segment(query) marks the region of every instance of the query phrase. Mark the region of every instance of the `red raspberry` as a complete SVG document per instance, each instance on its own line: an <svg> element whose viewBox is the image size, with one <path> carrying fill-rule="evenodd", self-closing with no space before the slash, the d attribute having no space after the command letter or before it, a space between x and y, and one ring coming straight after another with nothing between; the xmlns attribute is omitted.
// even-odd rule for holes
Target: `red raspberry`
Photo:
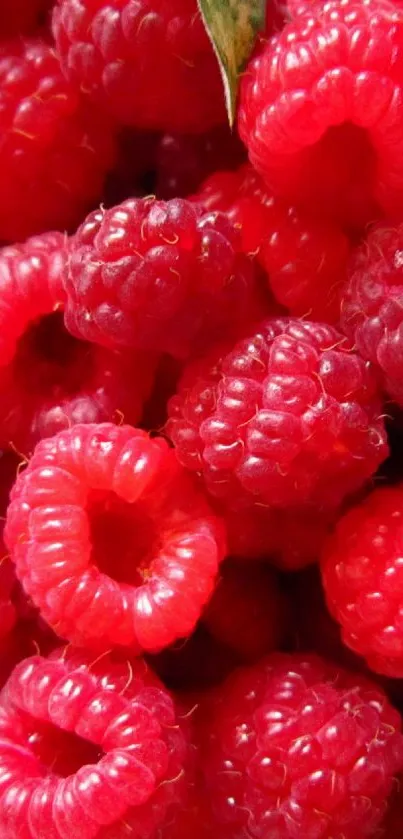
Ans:
<svg viewBox="0 0 403 839"><path fill-rule="evenodd" d="M401 118L401 103L403 95L403 13L391 0L329 0L300 10L281 32L269 41L262 42L242 79L239 113L239 131L248 148L251 161L277 193L321 213L339 218L345 224L360 228L383 213L399 213L403 196L403 171L401 165L403 150L403 124Z"/></svg>
<svg viewBox="0 0 403 839"><path fill-rule="evenodd" d="M341 325L345 332L350 336L361 355L365 358L371 360L379 372L384 390L403 407L403 315L401 303L403 292L403 224L395 228L378 227L369 233L368 237L352 258L349 273L349 280L344 290L341 312Z"/></svg>
<svg viewBox="0 0 403 839"><path fill-rule="evenodd" d="M75 226L88 208L100 194L106 170L113 164L113 146L111 134L107 124L87 103L82 102L73 87L63 78L58 61L51 47L39 40L16 40L0 45L0 240L22 240L31 234L54 228L63 229Z"/></svg>
<svg viewBox="0 0 403 839"><path fill-rule="evenodd" d="M338 321L340 314L340 295L345 277L349 244L346 236L333 224L310 217L275 196L249 164L234 172L217 172L204 182L195 197L209 211L224 211L241 230L243 250L248 253L255 253L267 273L270 286L278 302L288 308L293 315L301 315L332 322Z"/></svg>
<svg viewBox="0 0 403 839"><path fill-rule="evenodd" d="M26 470L20 475L12 492L6 527L6 541L16 565L18 577L46 620L58 634L74 643L102 647L129 646L136 650L157 651L192 631L212 591L217 570L225 551L222 526L191 479L178 463L174 453L163 439L150 439L146 432L128 427L103 424L78 426L39 443Z"/></svg>
<svg viewBox="0 0 403 839"><path fill-rule="evenodd" d="M0 426L0 441L5 445L11 441L21 451L28 452L37 441L77 422L97 422L118 419L123 416L127 422L137 422L140 418L143 404L150 391L156 363L155 359L109 351L78 340L68 334L63 324L64 293L61 283L62 271L65 259L65 237L60 233L49 233L28 240L25 244L4 248L0 253L0 396L2 407Z"/></svg>
<svg viewBox="0 0 403 839"><path fill-rule="evenodd" d="M403 530L402 508L403 488L398 487L375 490L368 498L348 512L340 521L324 553L322 564L323 583L329 608L341 625L343 641L353 650L366 658L369 666L376 671L392 677L403 677L403 600L399 581L402 562Z"/></svg>
<svg viewBox="0 0 403 839"><path fill-rule="evenodd" d="M376 381L369 363L362 360L334 328L325 324L278 318L262 322L254 334L211 362L191 365L183 377L177 396L171 399L167 431L176 447L179 460L189 469L202 473L208 490L231 506L241 499L252 504L256 502L279 508L303 507L310 504L323 509L336 507L344 498L358 489L372 476L388 452L384 422L380 415Z"/></svg>
<svg viewBox="0 0 403 839"><path fill-rule="evenodd" d="M90 214L71 241L69 267L66 283L67 296L66 325L72 334L109 346L128 345L140 348L165 351L175 356L188 357L189 352L219 337L230 328L238 330L248 318L256 315L256 278L251 260L242 253L239 232L222 213L204 214L201 208L183 199L161 202L151 198L129 200L107 211L101 209Z"/></svg>
<svg viewBox="0 0 403 839"><path fill-rule="evenodd" d="M245 661L256 661L265 654L280 648L286 636L288 612L287 601L275 572L266 565L258 563L239 564L226 562L220 570L220 579L204 614L203 619L212 635L231 648Z"/></svg>
<svg viewBox="0 0 403 839"><path fill-rule="evenodd" d="M4 837L22 836L32 839L114 839L130 834L135 839L154 839L172 807L178 807L183 797L184 779L188 748L178 720L172 699L143 661L124 661L108 655L95 662L85 653L60 650L47 659L38 655L25 660L16 667L6 686L0 707L0 760L1 772L0 829Z"/></svg>
<svg viewBox="0 0 403 839"><path fill-rule="evenodd" d="M272 655L253 667L236 672L216 693L207 709L201 730L205 783L210 794L217 822L222 825L225 837L249 837L277 839L329 838L358 839L374 836L385 810L385 800L391 791L394 777L403 765L403 741L400 717L380 690L359 676L353 676L319 658L296 655Z"/></svg>
<svg viewBox="0 0 403 839"><path fill-rule="evenodd" d="M222 84L216 58L206 32L195 0L143 0L59 0L53 19L53 31L64 70L68 78L108 110L121 124L170 131L204 131L217 124L226 122Z"/></svg>
<svg viewBox="0 0 403 839"><path fill-rule="evenodd" d="M27 33L34 30L44 21L47 12L51 5L51 0L0 0L0 38L6 38L23 33Z"/></svg>

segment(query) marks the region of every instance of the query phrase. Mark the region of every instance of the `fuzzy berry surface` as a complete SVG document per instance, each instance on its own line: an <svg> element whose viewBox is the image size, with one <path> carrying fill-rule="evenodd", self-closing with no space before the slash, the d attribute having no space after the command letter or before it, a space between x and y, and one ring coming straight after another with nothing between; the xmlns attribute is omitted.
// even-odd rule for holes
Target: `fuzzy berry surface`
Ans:
<svg viewBox="0 0 403 839"><path fill-rule="evenodd" d="M364 657L372 669L385 675L403 678L403 633L402 624L403 602L400 583L402 560L403 528L402 509L403 487L399 485L391 488L378 489L359 505L351 509L339 522L323 553L322 564L322 578L329 610L341 625L343 642L350 648Z"/></svg>
<svg viewBox="0 0 403 839"><path fill-rule="evenodd" d="M159 350L183 358L222 337L223 331L238 330L259 312L256 271L252 262L242 251L239 231L223 213L204 213L202 208L184 199L162 202L152 198L130 199L108 210L101 209L90 214L71 239L65 285L67 296L65 319L68 330L74 335L112 348L123 345L145 350Z"/></svg>
<svg viewBox="0 0 403 839"><path fill-rule="evenodd" d="M217 171L205 180L193 198L202 203L207 210L225 212L234 223L240 228L244 252L255 254L266 273L269 285L277 301L288 309L291 314L336 323L340 315L340 297L346 277L347 263L350 247L347 237L336 223L313 217L274 194L250 164L246 164L235 171Z"/></svg>
<svg viewBox="0 0 403 839"><path fill-rule="evenodd" d="M171 399L167 431L176 447L178 458L188 469L201 473L209 491L230 507L242 500L284 509L309 505L324 509L336 507L345 497L359 489L374 473L387 454L387 437L381 413L377 383L370 365L353 352L350 345L333 326L288 318L276 318L263 321L254 333L208 363L196 362L186 370L176 396Z"/></svg>
<svg viewBox="0 0 403 839"><path fill-rule="evenodd" d="M403 290L403 224L393 227L378 226L371 231L361 246L355 250L350 262L348 274L348 281L343 290L341 313L341 325L346 334L350 336L362 357L371 360L379 373L385 392L402 407L403 403L403 318L402 310Z"/></svg>
<svg viewBox="0 0 403 839"><path fill-rule="evenodd" d="M53 14L53 32L64 72L68 78L112 114L121 124L168 131L201 132L225 121L224 99L220 75L213 49L204 28L196 0L170 0L169 4L161 0L76 0L59 0Z"/></svg>
<svg viewBox="0 0 403 839"><path fill-rule="evenodd" d="M127 426L107 424L89 424L76 426L38 444L26 470L21 473L12 491L8 512L5 538L15 564L18 577L45 619L60 636L75 644L102 649L119 646L129 647L135 652L156 651L191 633L212 591L219 564L225 553L224 527L210 509L203 495L177 460L174 452L163 438L151 439L146 432Z"/></svg>
<svg viewBox="0 0 403 839"><path fill-rule="evenodd" d="M206 705L201 723L202 763L206 786L211 797L214 813L225 837L253 837L257 839L296 839L300 837L360 839L374 836L386 808L385 802L403 762L403 742L400 716L377 687L313 656L276 654L249 668L236 672L212 696Z"/></svg>
<svg viewBox="0 0 403 839"><path fill-rule="evenodd" d="M130 834L136 839L153 839L172 808L178 807L184 794L184 771L188 758L188 744L180 727L173 699L141 659L131 661L108 654L97 662L84 651L67 649L56 650L48 659L38 655L25 660L15 668L2 694L0 706L1 762L1 784L0 825L4 839L19 835L32 839L112 839Z"/></svg>
<svg viewBox="0 0 403 839"><path fill-rule="evenodd" d="M31 235L53 229L70 229L76 226L87 210L100 195L106 172L114 162L114 140L106 120L81 99L75 88L66 81L62 74L58 60L51 46L38 38L25 39L18 38L0 43L0 243L21 241Z"/></svg>
<svg viewBox="0 0 403 839"><path fill-rule="evenodd" d="M242 79L238 124L240 134L248 149L250 160L275 191L314 210L335 217L348 227L360 229L383 214L397 214L402 203L403 177L400 163L403 149L403 128L400 116L403 93L403 13L398 4L388 0L330 0L302 6L281 32L259 46Z"/></svg>

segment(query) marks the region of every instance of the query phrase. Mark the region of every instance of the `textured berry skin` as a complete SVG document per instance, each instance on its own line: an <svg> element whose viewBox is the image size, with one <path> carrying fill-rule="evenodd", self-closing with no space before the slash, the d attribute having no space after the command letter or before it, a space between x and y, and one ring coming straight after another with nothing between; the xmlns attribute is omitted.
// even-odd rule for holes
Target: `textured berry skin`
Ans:
<svg viewBox="0 0 403 839"><path fill-rule="evenodd" d="M349 279L344 289L341 313L341 324L344 331L350 336L361 355L365 358L371 360L378 370L384 389L399 405L403 407L403 316L402 311L403 285L403 224L395 228L378 227L371 231L362 246L355 251L349 267Z"/></svg>
<svg viewBox="0 0 403 839"><path fill-rule="evenodd" d="M385 809L385 800L392 790L393 779L403 765L403 741L400 717L381 691L360 677L348 674L319 658L294 654L289 656L273 655L253 667L236 672L215 694L207 707L201 733L205 782L210 793L216 819L223 827L225 837L267 839L297 839L301 837L359 839L375 836Z"/></svg>
<svg viewBox="0 0 403 839"><path fill-rule="evenodd" d="M108 839L127 835L131 827L134 839L150 839L158 836L158 829L171 807L178 805L183 794L183 770L187 760L187 743L178 722L172 699L141 659L132 662L116 659L109 655L94 663L87 653L59 650L47 659L38 655L27 659L15 668L5 688L0 708L0 761L1 771L0 828L4 839L20 836L29 839Z"/></svg>
<svg viewBox="0 0 403 839"><path fill-rule="evenodd" d="M78 422L99 422L123 418L128 422L136 423L140 418L143 404L151 389L156 363L156 358L107 350L74 338L67 333L63 323L64 294L62 280L66 249L66 240L63 234L55 232L31 238L25 244L6 247L0 251L0 397L2 412L0 424L0 440L3 445L10 443L21 452L29 453L36 442Z"/></svg>
<svg viewBox="0 0 403 839"><path fill-rule="evenodd" d="M129 200L107 211L101 209L90 214L71 240L68 271L66 279L67 302L65 319L67 328L73 334L107 346L127 345L139 348L165 351L175 356L187 357L190 352L222 336L223 330L236 329L255 313L256 276L252 262L242 251L239 232L222 213L206 214L196 205L183 199L161 202L151 198Z"/></svg>
<svg viewBox="0 0 403 839"><path fill-rule="evenodd" d="M276 192L321 213L332 214L349 226L361 228L381 214L395 214L402 207L403 177L400 163L403 150L403 127L400 114L403 95L403 12L390 0L331 0L302 8L278 35L260 45L242 80L238 123L241 136L248 148L250 160Z"/></svg>
<svg viewBox="0 0 403 839"><path fill-rule="evenodd" d="M403 602L399 580L401 574L403 534L402 504L403 487L398 487L376 490L367 499L347 513L340 521L324 552L322 563L322 576L328 605L333 615L341 623L343 641L356 652L365 657L370 667L376 671L394 677L403 677L403 631L402 624Z"/></svg>
<svg viewBox="0 0 403 839"><path fill-rule="evenodd" d="M110 112L121 124L161 130L200 132L225 121L223 89L216 58L202 22L195 0L170 0L169 4L161 0L95 0L59 0L53 15L53 32L66 76Z"/></svg>
<svg viewBox="0 0 403 839"><path fill-rule="evenodd" d="M267 274L270 287L279 303L287 308L294 316L304 316L333 323L339 320L341 291L345 280L347 259L350 249L348 239L336 224L313 218L274 195L250 164L246 164L235 172L223 171L214 173L200 187L194 198L203 204L207 210L226 212L231 220L241 229L242 245L245 252L255 254Z"/></svg>
<svg viewBox="0 0 403 839"><path fill-rule="evenodd" d="M0 241L21 241L31 235L54 228L63 230L73 228L100 194L106 170L113 164L114 148L111 132L105 119L100 117L63 77L58 60L50 46L42 41L17 39L0 44Z"/></svg>
<svg viewBox="0 0 403 839"><path fill-rule="evenodd" d="M386 434L377 395L377 384L370 366L352 351L351 347L333 327L313 322L279 318L264 321L250 337L235 344L231 351L217 356L214 362L191 364L183 378L177 394L171 401L167 431L175 445L178 457L185 466L202 474L208 490L231 506L242 499L280 508L301 507L311 504L324 509L336 507L345 497L354 492L372 475L387 454Z"/></svg>
<svg viewBox="0 0 403 839"><path fill-rule="evenodd" d="M23 33L28 33L32 31L44 22L47 12L51 5L51 0L0 0L0 38L6 38Z"/></svg>
<svg viewBox="0 0 403 839"><path fill-rule="evenodd" d="M192 631L212 590L219 563L225 551L222 525L209 508L203 496L177 461L174 453L163 439L150 439L146 432L129 427L100 424L75 427L39 444L26 470L20 475L12 492L6 527L6 541L16 565L18 577L45 619L59 635L78 645L106 648L120 645L139 650L157 651Z"/></svg>

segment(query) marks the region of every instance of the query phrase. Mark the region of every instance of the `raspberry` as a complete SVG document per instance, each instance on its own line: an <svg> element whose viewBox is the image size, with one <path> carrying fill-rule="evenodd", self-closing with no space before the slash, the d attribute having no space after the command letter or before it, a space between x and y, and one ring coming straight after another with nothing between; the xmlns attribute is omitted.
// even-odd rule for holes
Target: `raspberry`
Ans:
<svg viewBox="0 0 403 839"><path fill-rule="evenodd" d="M230 351L205 364L190 365L176 396L171 399L167 432L175 444L179 461L188 468L201 473L210 492L232 507L242 499L252 505L256 502L279 508L303 507L311 504L318 508L334 508L347 496L359 489L374 473L388 452L384 423L380 415L376 380L370 365L353 352L350 346L333 327L323 324L279 318L264 321L250 337L235 344Z"/></svg>
<svg viewBox="0 0 403 839"><path fill-rule="evenodd" d="M230 837L252 836L258 839L298 839L302 837L355 839L373 836L385 810L385 800L392 790L394 777L403 765L403 741L400 716L388 702L384 694L369 682L347 673L319 658L299 655L273 655L253 667L237 672L216 692L205 712L201 728L201 740L205 783L210 794L217 822L228 829L222 835Z"/></svg>
<svg viewBox="0 0 403 839"><path fill-rule="evenodd" d="M139 421L143 404L151 388L156 361L152 358L112 352L78 340L69 335L63 325L64 294L61 281L65 255L65 236L56 232L32 238L24 244L4 248L0 253L0 396L2 407L0 426L0 440L6 446L10 441L21 451L28 452L37 441L77 422L90 422L117 419L123 415L127 421Z"/></svg>
<svg viewBox="0 0 403 839"><path fill-rule="evenodd" d="M371 231L362 246L356 250L349 267L349 282L345 285L341 313L341 325L345 332L350 336L361 355L365 358L371 360L379 372L384 389L399 405L403 407L403 316L401 308L401 301L403 293L403 224L395 228L378 227Z"/></svg>
<svg viewBox="0 0 403 839"><path fill-rule="evenodd" d="M248 253L255 253L267 273L270 286L278 302L288 308L293 315L302 315L329 322L338 322L340 313L340 295L345 277L349 243L344 233L333 224L312 218L275 196L249 164L245 165L235 172L217 172L204 182L195 197L209 211L224 211L241 230L243 250Z"/></svg>
<svg viewBox="0 0 403 839"><path fill-rule="evenodd" d="M330 0L302 8L282 31L268 42L262 41L242 80L238 123L240 134L248 148L250 159L276 192L317 212L338 218L345 224L359 229L382 214L400 213L403 192L403 176L401 162L403 151L403 126L401 118L401 103L403 95L403 13L391 0Z"/></svg>
<svg viewBox="0 0 403 839"><path fill-rule="evenodd" d="M150 439L146 432L129 427L100 424L75 427L39 443L27 468L19 477L12 492L6 527L6 541L16 565L18 577L46 620L59 635L78 645L106 648L121 645L140 650L157 651L192 631L212 590L219 563L225 551L222 526L191 479L177 462L175 454L163 439Z"/></svg>
<svg viewBox="0 0 403 839"><path fill-rule="evenodd" d="M402 503L403 489L398 487L375 490L368 498L348 512L340 521L323 554L322 573L327 602L332 614L341 625L343 641L356 652L365 657L369 666L377 672L394 677L403 678L403 658L402 599L399 581L403 539Z"/></svg>
<svg viewBox="0 0 403 839"><path fill-rule="evenodd" d="M0 709L1 744L0 748L1 778L0 823L3 836L26 836L32 839L91 839L111 839L131 833L134 839L150 839L158 836L158 828L173 807L178 807L183 796L183 774L187 759L187 742L178 723L174 705L170 696L141 660L131 662L114 658L109 654L96 663L85 653L60 650L47 659L38 655L25 660L15 668L5 688Z"/></svg>
<svg viewBox="0 0 403 839"><path fill-rule="evenodd" d="M139 348L165 351L175 356L184 357L231 328L237 330L249 319L256 316L256 278L251 261L242 253L238 231L222 213L206 214L197 206L183 199L161 202L151 198L129 200L107 211L101 209L90 214L71 241L68 275L66 279L67 301L65 318L67 327L72 334L109 346L127 345Z"/></svg>
<svg viewBox="0 0 403 839"><path fill-rule="evenodd" d="M195 0L146 0L59 0L53 15L53 32L66 76L110 112L121 124L170 131L204 131L217 124L225 122L224 98L218 64L206 32Z"/></svg>
<svg viewBox="0 0 403 839"><path fill-rule="evenodd" d="M16 40L0 44L0 198L0 241L22 240L33 234L55 228L63 230L75 226L88 208L100 194L105 174L113 162L113 140L107 124L88 103L82 102L73 87L63 78L57 58L49 45L39 40Z"/></svg>
<svg viewBox="0 0 403 839"><path fill-rule="evenodd" d="M33 30L43 23L47 12L51 5L51 0L0 0L0 38L6 38L23 33L27 33Z"/></svg>

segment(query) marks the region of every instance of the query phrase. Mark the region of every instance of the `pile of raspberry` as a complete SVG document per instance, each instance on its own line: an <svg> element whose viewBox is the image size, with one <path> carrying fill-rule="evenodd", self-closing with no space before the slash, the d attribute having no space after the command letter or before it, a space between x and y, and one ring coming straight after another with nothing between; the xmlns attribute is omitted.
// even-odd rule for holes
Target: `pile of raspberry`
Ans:
<svg viewBox="0 0 403 839"><path fill-rule="evenodd" d="M266 0L265 20L240 75L235 124L230 130L219 64L196 0L0 0L0 839L403 839L403 0ZM241 17L255 3L243 0Z"/></svg>

